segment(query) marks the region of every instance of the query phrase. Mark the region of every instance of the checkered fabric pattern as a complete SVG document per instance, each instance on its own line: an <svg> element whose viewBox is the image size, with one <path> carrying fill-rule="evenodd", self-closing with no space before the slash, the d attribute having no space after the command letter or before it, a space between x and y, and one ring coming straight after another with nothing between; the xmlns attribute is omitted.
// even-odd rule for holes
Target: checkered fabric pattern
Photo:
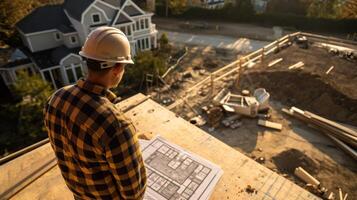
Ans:
<svg viewBox="0 0 357 200"><path fill-rule="evenodd" d="M82 79L80 79L77 84L64 87L53 94L49 99L44 109L44 122L47 129L51 144L58 160L58 165L68 187L73 192L75 199L142 199L145 191L147 179L141 152L139 146L138 139L134 136L135 132L135 128L129 119L126 118L115 106L112 102L116 99L116 95L104 88Z"/></svg>

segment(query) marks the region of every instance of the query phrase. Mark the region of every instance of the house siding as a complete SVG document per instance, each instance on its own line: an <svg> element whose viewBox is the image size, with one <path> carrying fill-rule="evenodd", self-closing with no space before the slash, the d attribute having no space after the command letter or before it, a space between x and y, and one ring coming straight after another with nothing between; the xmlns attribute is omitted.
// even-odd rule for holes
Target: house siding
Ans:
<svg viewBox="0 0 357 200"><path fill-rule="evenodd" d="M69 56L64 58L64 59L61 60L61 65L63 66L67 66L73 64L78 64L82 62L81 58L78 56L74 56L76 55L69 54Z"/></svg>
<svg viewBox="0 0 357 200"><path fill-rule="evenodd" d="M20 32L20 36L22 41L24 45L30 49L31 49L31 48L27 40L27 37L21 33Z"/></svg>
<svg viewBox="0 0 357 200"><path fill-rule="evenodd" d="M93 7L90 7L88 11L84 15L82 20L84 25L88 26L104 23L108 23L108 20L107 22L105 15L104 17L103 11L100 10L92 6ZM95 14L93 13L98 13L100 17L100 19L101 21L97 23L93 23L92 18L92 14Z"/></svg>
<svg viewBox="0 0 357 200"><path fill-rule="evenodd" d="M106 14L110 21L115 17L116 11L116 10L102 3L100 2L102 1L98 1L94 4L98 7L103 10Z"/></svg>
<svg viewBox="0 0 357 200"><path fill-rule="evenodd" d="M79 37L80 43L80 45L83 45L85 41L88 34L87 28L85 28L85 26L75 19L71 17L66 13L66 14L73 26L77 32Z"/></svg>
<svg viewBox="0 0 357 200"><path fill-rule="evenodd" d="M63 36L63 40L66 47L71 48L73 48L81 46L81 42L78 34L76 33L74 34L70 34ZM74 37L72 36L76 37L77 42L76 43L72 43L71 38L72 37Z"/></svg>
<svg viewBox="0 0 357 200"><path fill-rule="evenodd" d="M53 48L57 47L62 45L63 43L62 39L58 41L56 41L54 34L59 31L52 31L50 32L42 33L34 35L27 36L32 47L32 51L35 52L36 52Z"/></svg>

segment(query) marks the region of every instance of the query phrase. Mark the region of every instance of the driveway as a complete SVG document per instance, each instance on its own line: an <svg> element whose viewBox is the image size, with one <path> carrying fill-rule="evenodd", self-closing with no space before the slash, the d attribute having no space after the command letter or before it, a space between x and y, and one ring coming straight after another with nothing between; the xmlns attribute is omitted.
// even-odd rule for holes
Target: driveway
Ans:
<svg viewBox="0 0 357 200"><path fill-rule="evenodd" d="M186 33L161 30L160 29L159 34L160 35L165 32L168 37L170 42L175 43L182 43L190 45L209 46L216 48L220 48L232 50L237 51L235 52L245 53L257 50L268 44L270 42L249 39L245 38L235 38L226 36L214 35L206 35Z"/></svg>

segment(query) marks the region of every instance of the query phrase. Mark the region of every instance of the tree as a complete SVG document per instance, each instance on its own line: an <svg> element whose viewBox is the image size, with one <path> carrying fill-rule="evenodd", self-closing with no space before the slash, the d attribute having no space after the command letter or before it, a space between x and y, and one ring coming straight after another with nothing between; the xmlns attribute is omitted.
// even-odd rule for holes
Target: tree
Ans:
<svg viewBox="0 0 357 200"><path fill-rule="evenodd" d="M338 16L338 8L340 1L339 3L340 0L325 0L323 1L313 1L310 5L308 9L307 16L311 17L324 18L337 18Z"/></svg>
<svg viewBox="0 0 357 200"><path fill-rule="evenodd" d="M159 76L163 74L166 70L167 69L166 60L163 56L159 55L157 52L149 51L145 51L143 52L138 52L134 59L135 64L126 68L126 72L125 73L123 82L125 82L121 85L130 86L133 88L140 86L141 83L146 74L152 74L156 76L159 75Z"/></svg>
<svg viewBox="0 0 357 200"><path fill-rule="evenodd" d="M163 33L160 38L159 41L160 49L164 49L164 50L168 48L169 44L169 42L168 37L166 33Z"/></svg>
<svg viewBox="0 0 357 200"><path fill-rule="evenodd" d="M341 5L341 8L340 17L343 18L357 19L357 1L355 0L347 0L346 2Z"/></svg>
<svg viewBox="0 0 357 200"><path fill-rule="evenodd" d="M270 0L268 3L267 7L267 11L273 13L285 13L290 14L301 15L305 16L310 5L313 0Z"/></svg>
<svg viewBox="0 0 357 200"><path fill-rule="evenodd" d="M17 22L30 13L37 7L49 4L58 4L63 2L63 0L1 0L0 7L0 35L5 37L0 38L3 40L8 44L13 42L12 40L14 36L15 30L15 26Z"/></svg>
<svg viewBox="0 0 357 200"><path fill-rule="evenodd" d="M175 15L180 14L187 8L187 0L166 0L166 5L168 1L168 6L171 12L171 14Z"/></svg>
<svg viewBox="0 0 357 200"><path fill-rule="evenodd" d="M43 108L49 96L53 93L53 89L51 88L50 84L42 80L42 78L38 75L30 75L25 71L20 71L17 77L18 78L14 86L14 90L17 98L21 99L19 103L16 104L16 106L19 110L19 121L18 132L22 135L30 138L31 139L37 139L44 136L45 130L43 123Z"/></svg>
<svg viewBox="0 0 357 200"><path fill-rule="evenodd" d="M15 151L25 147L47 137L45 129L43 125L43 116L42 112L46 101L53 91L50 85L42 80L41 76L35 75L29 75L26 71L22 71L17 74L17 80L13 88L16 97L15 100L17 101L11 104L0 105L0 130L1 128L0 137L0 155Z"/></svg>

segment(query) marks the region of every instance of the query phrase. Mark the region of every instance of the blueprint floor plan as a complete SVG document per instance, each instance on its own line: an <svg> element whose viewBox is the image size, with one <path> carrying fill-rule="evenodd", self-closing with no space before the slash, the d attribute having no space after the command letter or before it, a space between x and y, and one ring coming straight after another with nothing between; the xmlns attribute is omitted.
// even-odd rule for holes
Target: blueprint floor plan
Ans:
<svg viewBox="0 0 357 200"><path fill-rule="evenodd" d="M223 171L216 165L198 156L188 152L176 145L170 143L160 137L157 137L149 142L144 142L140 141L148 177L147 184L147 189L145 197L145 200L152 200L150 199L163 200L204 200L208 199L214 187L223 173Z"/></svg>

